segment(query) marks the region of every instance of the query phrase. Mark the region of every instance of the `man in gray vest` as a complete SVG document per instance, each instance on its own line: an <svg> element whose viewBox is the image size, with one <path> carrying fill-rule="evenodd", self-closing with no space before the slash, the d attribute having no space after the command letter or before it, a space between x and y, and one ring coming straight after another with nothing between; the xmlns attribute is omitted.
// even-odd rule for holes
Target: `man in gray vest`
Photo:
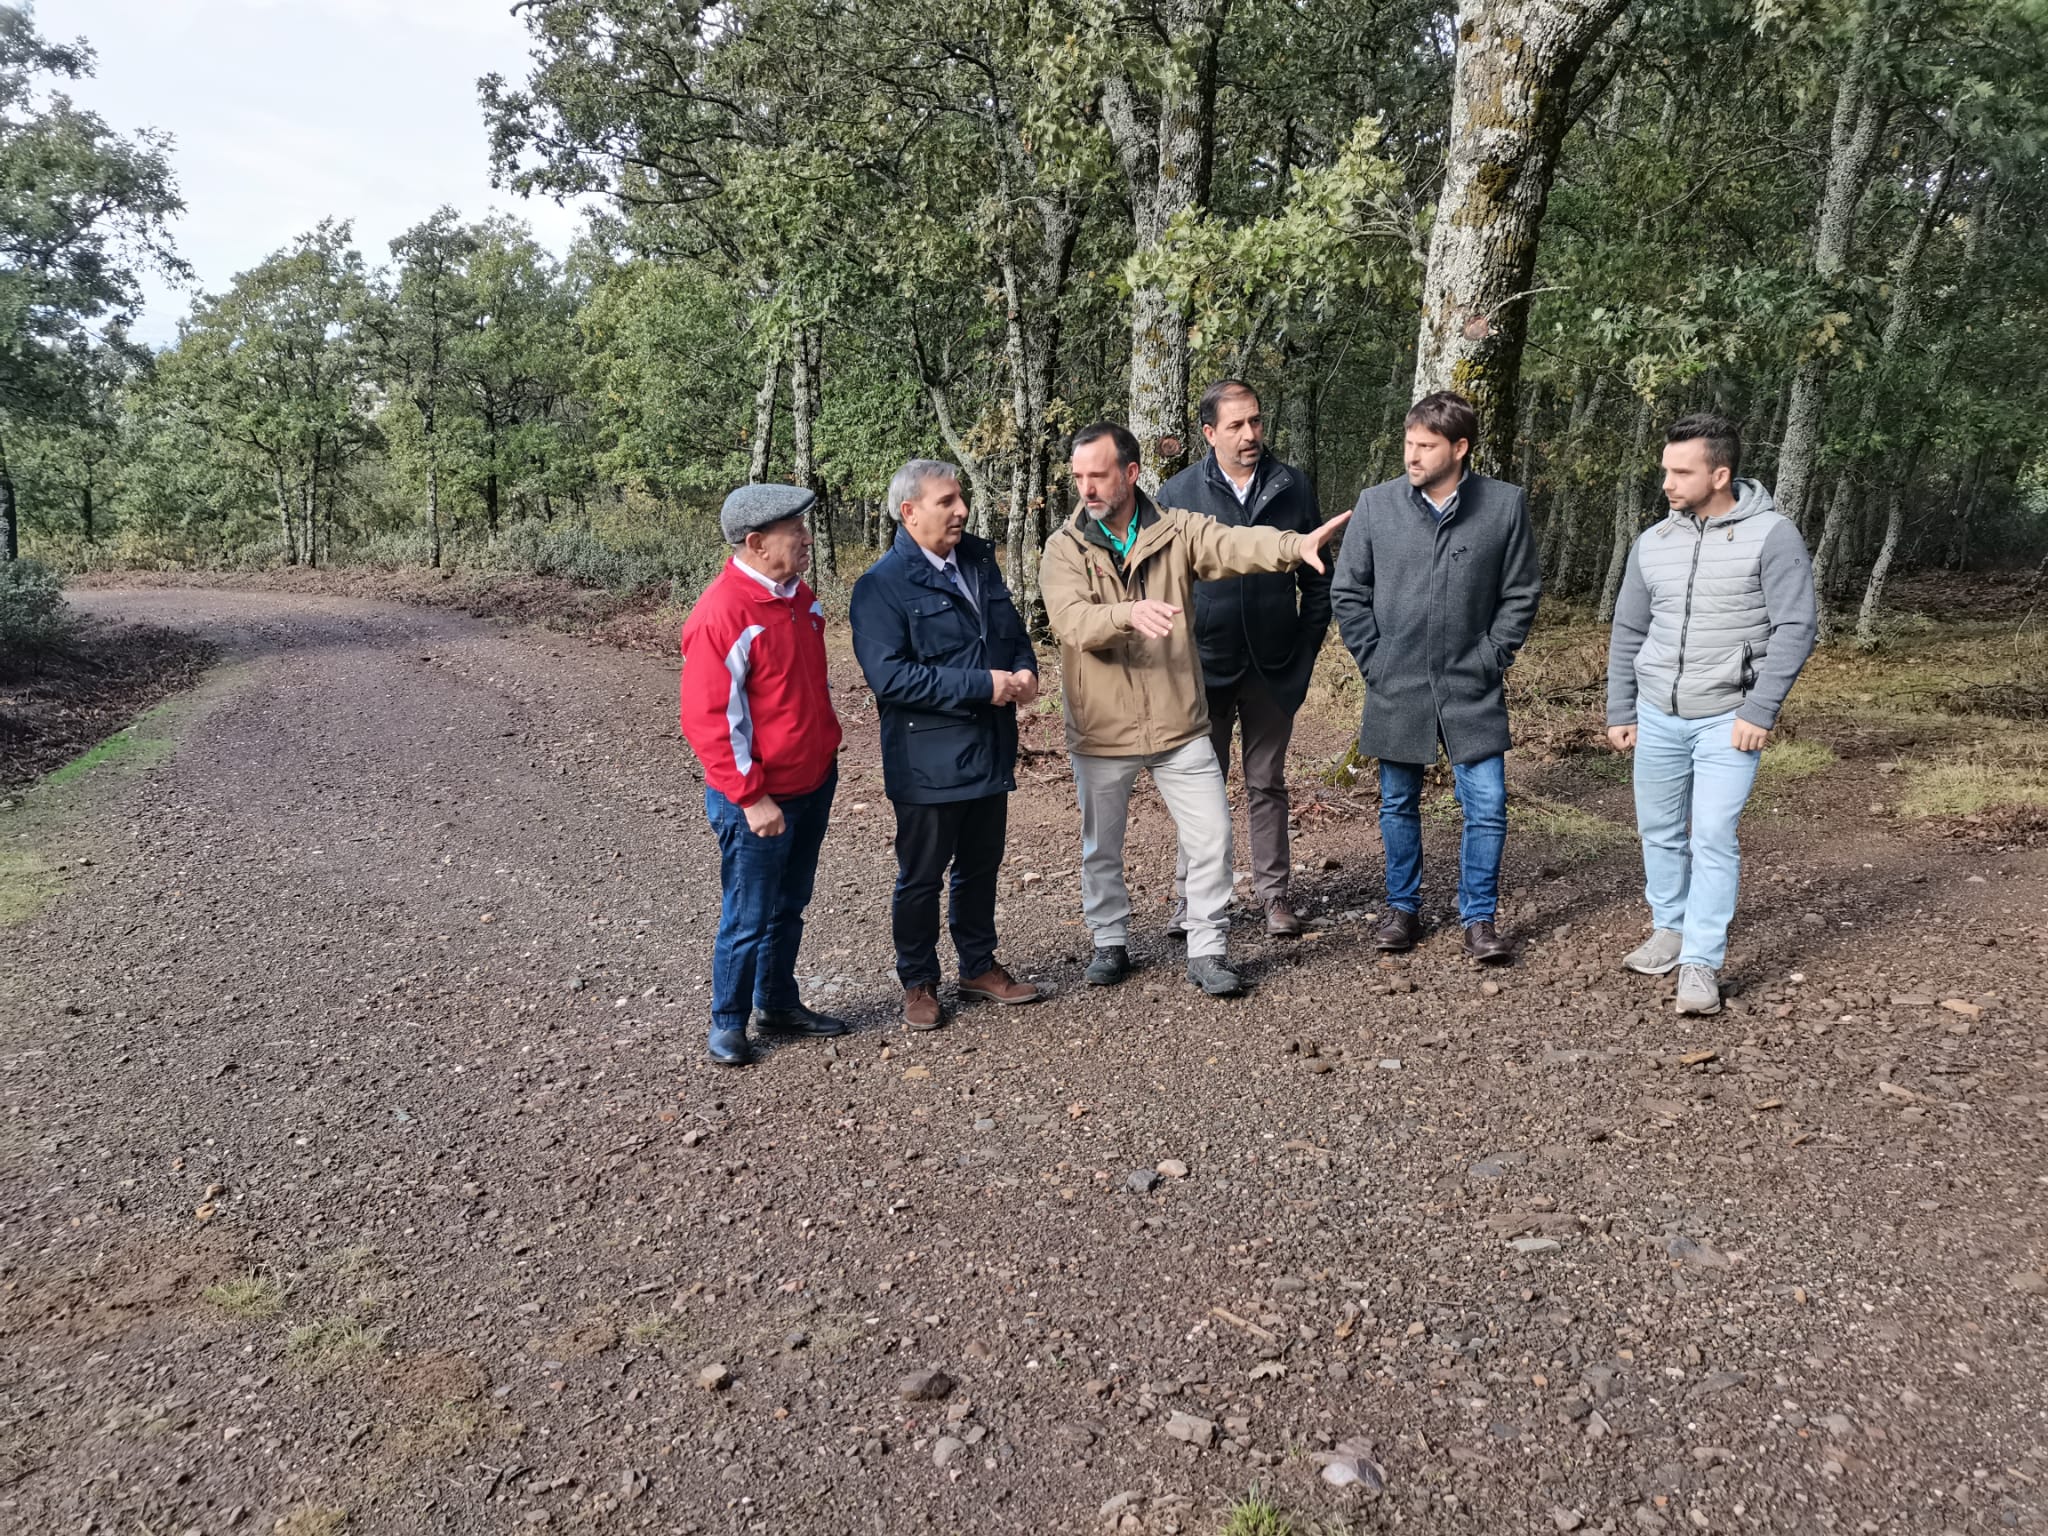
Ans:
<svg viewBox="0 0 2048 1536"><path fill-rule="evenodd" d="M1754 480L1736 478L1741 451L1737 428L1719 417L1695 414L1668 430L1663 460L1669 516L1639 536L1629 554L1610 639L1607 712L1609 741L1617 751L1635 751L1634 791L1654 933L1622 962L1627 969L1653 976L1678 970L1677 1012L1712 1015L1721 1009L1719 978L1740 881L1737 826L1779 711L1816 641L1816 602L1810 558L1796 526L1776 511L1770 493Z"/></svg>

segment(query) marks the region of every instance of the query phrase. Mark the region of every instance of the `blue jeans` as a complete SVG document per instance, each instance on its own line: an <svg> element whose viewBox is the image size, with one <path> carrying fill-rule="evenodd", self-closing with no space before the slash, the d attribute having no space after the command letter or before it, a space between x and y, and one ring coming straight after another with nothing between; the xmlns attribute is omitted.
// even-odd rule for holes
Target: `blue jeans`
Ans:
<svg viewBox="0 0 2048 1536"><path fill-rule="evenodd" d="M752 833L744 810L707 784L706 815L719 841L723 902L713 961L712 1028L744 1028L752 1008L787 1009L800 1005L794 969L803 930L803 913L813 893L818 861L837 781L836 767L819 788L805 795L779 798L786 830L770 838Z"/></svg>
<svg viewBox="0 0 2048 1536"><path fill-rule="evenodd" d="M1503 756L1498 754L1470 763L1453 765L1454 788L1462 815L1458 901L1461 924L1494 919L1497 913L1499 876L1506 835L1506 794ZM1385 851L1387 898L1392 907L1412 913L1419 912L1422 881L1421 794L1427 765L1380 761L1380 830Z"/></svg>
<svg viewBox="0 0 2048 1536"><path fill-rule="evenodd" d="M1760 753L1736 750L1731 739L1735 713L1730 712L1703 719L1686 719L1664 714L1640 702L1634 769L1634 794L1646 876L1646 895L1655 927L1682 933L1681 963L1720 969L1725 959L1727 931L1737 904L1740 861L1736 827L1758 772Z"/></svg>

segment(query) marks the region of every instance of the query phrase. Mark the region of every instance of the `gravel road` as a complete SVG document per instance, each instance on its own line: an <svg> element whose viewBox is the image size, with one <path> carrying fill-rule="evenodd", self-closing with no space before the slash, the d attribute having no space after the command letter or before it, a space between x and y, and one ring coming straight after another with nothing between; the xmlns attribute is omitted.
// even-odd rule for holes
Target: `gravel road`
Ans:
<svg viewBox="0 0 2048 1536"><path fill-rule="evenodd" d="M58 899L0 932L0 1532L194 1532L1207 1532L1256 1483L1306 1530L1964 1532L2048 1529L2048 1048L2041 1028L2048 859L1863 817L1881 765L1854 754L1757 814L1726 1015L1680 1022L1662 986L1613 969L1641 924L1634 853L1515 836L1508 874L1523 963L1484 977L1459 960L1454 925L1397 965L1368 952L1379 848L1369 815L1307 814L1296 850L1317 933L1285 946L1238 925L1257 992L1222 1004L1192 993L1156 923L1135 945L1144 970L1110 996L1079 986L1078 828L1061 759L1034 757L1016 801L1003 893L1004 959L1060 994L1026 1011L970 1007L929 1037L895 1028L885 905L893 868L870 701L838 652L849 750L801 970L813 1000L861 1022L845 1041L787 1043L742 1075L700 1061L717 879L698 777L674 726L674 663L442 612L302 594L94 589L79 598L96 615L200 632L223 663L176 713L177 750L107 766L0 814L0 847L62 863ZM1156 915L1171 878L1163 810L1141 798L1133 880ZM1618 818L1626 786L1518 762L1516 783ZM1335 723L1304 731L1303 761L1342 738ZM1430 829L1431 874L1449 863L1449 825Z"/></svg>

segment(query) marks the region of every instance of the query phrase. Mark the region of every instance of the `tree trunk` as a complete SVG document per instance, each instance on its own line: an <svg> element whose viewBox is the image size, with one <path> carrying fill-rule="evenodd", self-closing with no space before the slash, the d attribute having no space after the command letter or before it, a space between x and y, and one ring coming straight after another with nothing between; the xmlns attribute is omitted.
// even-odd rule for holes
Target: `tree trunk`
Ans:
<svg viewBox="0 0 2048 1536"><path fill-rule="evenodd" d="M1164 72L1167 82L1156 102L1142 101L1127 77L1114 75L1103 86L1103 119L1127 183L1137 255L1152 249L1177 215L1199 208L1207 198L1212 159L1216 66L1229 0L1161 0L1154 13L1177 66ZM1188 461L1188 316L1185 303L1148 282L1132 293L1129 426L1142 447L1145 489L1153 490Z"/></svg>
<svg viewBox="0 0 2048 1536"><path fill-rule="evenodd" d="M4 454L0 454L0 553L7 562L19 559L18 508L16 489Z"/></svg>
<svg viewBox="0 0 2048 1536"><path fill-rule="evenodd" d="M1629 551L1639 530L1640 508L1639 494L1643 480L1642 462L1646 448L1654 402L1646 397L1639 397L1631 442L1631 450L1616 484L1613 538L1601 593L1598 621L1606 625L1612 621Z"/></svg>
<svg viewBox="0 0 2048 1536"><path fill-rule="evenodd" d="M1889 110L1879 93L1877 62L1880 40L1874 0L1863 0L1847 65L1840 79L1831 127L1829 159L1813 229L1812 272L1830 294L1847 266L1859 207L1868 184L1874 153ZM1808 492L1819 453L1826 389L1832 359L1817 344L1797 365L1788 399L1786 423L1778 460L1775 498L1778 509L1812 538Z"/></svg>
<svg viewBox="0 0 2048 1536"><path fill-rule="evenodd" d="M1474 445L1478 467L1504 470L1515 439L1516 393L1540 229L1561 143L1571 121L1573 81L1588 53L1629 0L1467 0L1461 4L1444 187L1439 199L1423 286L1413 394L1450 389L1463 394L1480 413L1480 442Z"/></svg>
<svg viewBox="0 0 2048 1536"><path fill-rule="evenodd" d="M813 436L817 398L817 374L813 335L800 326L791 336L792 369L791 373L793 481L811 491L816 499L812 520L813 532L820 549L824 570L837 574L836 532L830 506L816 467Z"/></svg>
<svg viewBox="0 0 2048 1536"><path fill-rule="evenodd" d="M89 479L80 488L80 509L82 532L85 542L89 545L95 542L93 487Z"/></svg>
<svg viewBox="0 0 2048 1536"><path fill-rule="evenodd" d="M296 530L284 468L281 455L272 458L275 500L280 521L280 531L284 542L287 565L295 566L299 563Z"/></svg>
<svg viewBox="0 0 2048 1536"><path fill-rule="evenodd" d="M779 356L771 351L766 360L762 384L755 401L753 437L748 482L757 484L766 480L773 451L774 420L779 369Z"/></svg>
<svg viewBox="0 0 2048 1536"><path fill-rule="evenodd" d="M1583 527L1590 516L1594 505L1590 497L1577 494L1581 482L1578 471L1584 432L1590 423L1597 420L1602 409L1606 375L1596 371L1586 395L1583 411L1575 411L1573 422L1568 429L1562 473L1564 483L1561 493L1567 500L1560 517L1563 524L1556 570L1559 596L1568 596L1579 591L1576 576Z"/></svg>

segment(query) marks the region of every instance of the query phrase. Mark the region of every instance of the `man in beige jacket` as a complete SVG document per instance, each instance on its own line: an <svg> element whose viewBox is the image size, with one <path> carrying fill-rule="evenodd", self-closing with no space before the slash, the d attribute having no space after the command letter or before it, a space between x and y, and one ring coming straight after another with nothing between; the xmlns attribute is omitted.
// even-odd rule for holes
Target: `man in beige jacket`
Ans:
<svg viewBox="0 0 2048 1536"><path fill-rule="evenodd" d="M1227 962L1232 830L1224 778L1210 740L1208 708L1195 641L1186 618L1195 581L1293 569L1302 564L1321 572L1323 544L1350 519L1348 511L1305 535L1261 527L1235 528L1184 510L1156 507L1139 488L1139 445L1126 427L1098 422L1073 438L1071 468L1082 507L1048 539L1039 581L1052 629L1060 643L1064 717L1083 826L1082 897L1095 952L1084 978L1091 985L1112 985L1127 976L1130 901L1122 867L1129 796L1140 769L1149 771L1175 822L1186 867L1188 980L1212 996L1235 995L1243 984Z"/></svg>

